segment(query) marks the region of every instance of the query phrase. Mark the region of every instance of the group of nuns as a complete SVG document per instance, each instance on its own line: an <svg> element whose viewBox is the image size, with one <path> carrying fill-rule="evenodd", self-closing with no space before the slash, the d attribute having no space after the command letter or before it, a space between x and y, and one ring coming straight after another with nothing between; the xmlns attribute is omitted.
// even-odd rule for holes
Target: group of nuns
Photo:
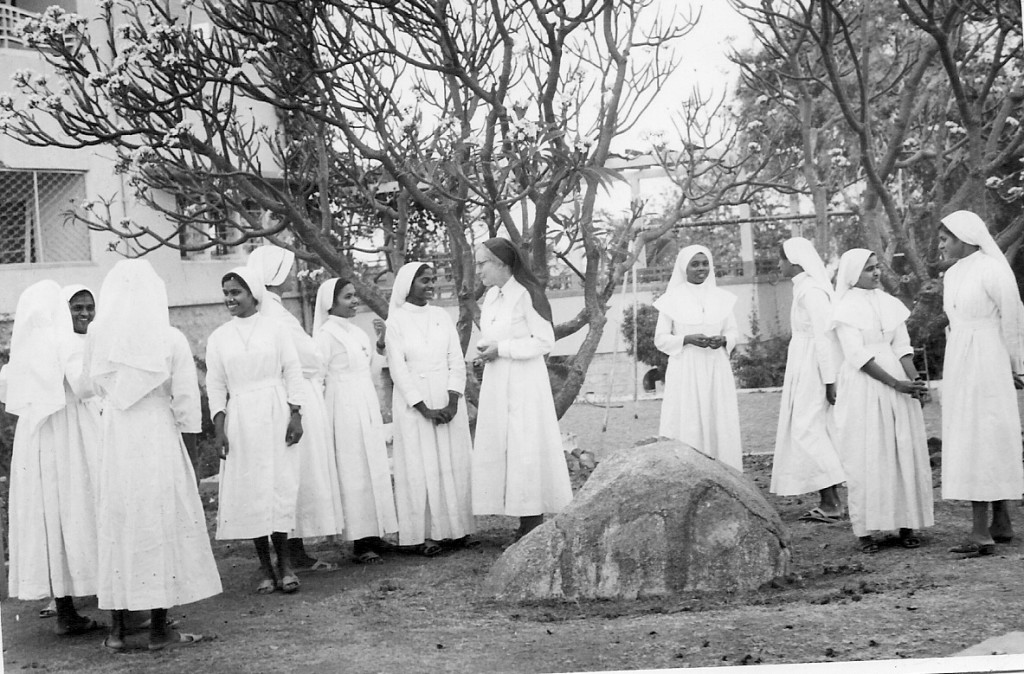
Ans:
<svg viewBox="0 0 1024 674"><path fill-rule="evenodd" d="M498 514L519 517L518 539L569 504L572 493L544 358L554 345L551 311L540 284L513 243L496 237L476 248L477 277L487 286L473 360L483 366L475 438L471 438L465 401L466 363L452 319L433 305L435 274L430 265L414 261L397 270L386 323L375 322L376 342L351 320L360 306L352 281L334 278L323 283L317 292L311 336L274 293L288 279L295 255L273 245L255 249L246 264L225 274L220 285L231 320L211 332L206 347L206 386L220 466L216 539L253 539L259 563L258 594L299 590L298 569L330 570L338 565L308 556L302 538L336 536L352 543L356 563L380 564L385 535L397 533L398 545L428 555L473 544L474 515ZM201 429L200 392L195 363L186 336L171 326L165 285L146 260L121 260L109 272L98 295L79 285L62 289L53 281L41 281L22 292L15 315L10 362L0 373L0 390L8 412L18 415L11 472L9 593L25 601L55 597L58 635L86 634L105 626L77 612L73 598L95 595L113 621L102 645L113 652L136 646L133 634L147 632L149 650L198 643L203 636L179 631L166 610L222 592L194 474L195 436ZM392 470L371 363L385 357L394 385Z"/></svg>
<svg viewBox="0 0 1024 674"><path fill-rule="evenodd" d="M779 270L793 282L790 341L780 407L770 492L783 496L818 492L821 503L802 516L801 520L831 523L843 521L845 513L837 487L846 482L849 520L861 551L874 554L889 540L909 549L922 545L916 530L933 525L932 477L921 404L929 398L928 386L917 371L906 326L909 309L882 289L880 261L870 249L852 249L841 255L834 286L822 260L809 240L797 236L782 243ZM1024 387L1024 309L1013 272L982 219L970 211L955 211L942 219L938 229L939 251L945 263L943 307L949 321L942 385L942 494L944 499L972 502L972 531L951 552L973 557L993 555L996 544L1013 540L1008 503L1024 494L1021 435L1016 389ZM669 356L659 434L678 439L711 457L742 471L739 414L729 355L736 342L735 296L717 287L710 250L697 244L680 250L667 291L654 304L660 310L654 344Z"/></svg>

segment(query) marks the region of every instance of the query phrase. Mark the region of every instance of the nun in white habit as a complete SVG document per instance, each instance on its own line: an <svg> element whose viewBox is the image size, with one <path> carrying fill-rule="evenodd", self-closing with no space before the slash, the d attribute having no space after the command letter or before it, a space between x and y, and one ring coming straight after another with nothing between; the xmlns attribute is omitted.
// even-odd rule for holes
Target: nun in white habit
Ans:
<svg viewBox="0 0 1024 674"><path fill-rule="evenodd" d="M445 310L427 303L433 298L435 274L431 265L412 261L399 269L392 289L386 334L388 363L395 386L393 402L395 491L400 545L423 545L422 552L429 556L442 551L437 540L463 541L474 529L470 488L472 444L463 396L466 376L464 357L454 323Z"/></svg>
<svg viewBox="0 0 1024 674"><path fill-rule="evenodd" d="M952 549L956 552L985 555L994 553L994 544L1009 542L1013 535L1008 501L1019 499L1024 489L1020 420L1015 387L1021 388L1022 360L1022 310L1019 292L1013 272L982 219L970 211L957 211L942 219L939 234L939 250L945 260L955 263L945 272L943 306L950 323L944 361L942 392L942 494L944 499L972 501L972 531L965 543ZM992 505L991 522L988 518L989 501Z"/></svg>
<svg viewBox="0 0 1024 674"><path fill-rule="evenodd" d="M185 335L170 325L165 285L146 260L120 260L108 274L101 289L102 303L86 340L85 371L103 400L103 440L98 467L99 568L98 599L100 608L112 610L113 625L103 645L112 650L123 650L127 610L150 610L149 649L158 650L172 644L192 644L202 639L199 635L179 633L167 625L167 608L193 602L221 593L222 587L212 552L194 472L186 446L201 429L200 395L194 360Z"/></svg>
<svg viewBox="0 0 1024 674"><path fill-rule="evenodd" d="M299 483L300 455L295 445L303 436L302 408L304 404L302 368L292 340L281 323L260 313L258 308L264 297L262 277L251 268L237 267L221 278L225 304L233 318L210 334L206 352L209 405L221 458L217 539L253 539L260 563L261 578L255 592L265 595L279 589L286 593L296 592L300 584L292 566L287 542L288 532L295 530ZM271 564L270 547L271 542L278 559L276 568Z"/></svg>
<svg viewBox="0 0 1024 674"><path fill-rule="evenodd" d="M98 583L97 522L95 504L100 433L98 408L89 399L91 392L81 377L82 341L74 332L67 303L55 281L40 281L22 292L15 313L9 364L0 371L0 390L7 412L18 416L11 461L9 505L9 595L28 600L56 597L57 635L76 635L99 628L98 623L77 613L72 598L96 594Z"/></svg>
<svg viewBox="0 0 1024 674"><path fill-rule="evenodd" d="M879 550L878 542L871 537L871 532L899 531L899 543L906 548L917 548L921 543L913 530L934 525L931 470L920 398L928 392L913 363L913 352L905 322L910 313L902 302L882 291L880 270L875 253L866 249L852 249L842 255L836 281L836 297L833 319L844 357L839 378L839 393L835 409L839 448L847 478L849 512L854 534L859 538L862 552L873 553Z"/></svg>
<svg viewBox="0 0 1024 674"><path fill-rule="evenodd" d="M329 438L335 450L345 521L345 539L353 541L353 554L357 563L381 564L382 535L397 532L398 526L383 424L378 396L371 376L371 361L374 351L367 333L351 322L359 305L352 282L334 278L324 282L318 290L314 318L314 340L326 366L325 391Z"/></svg>
<svg viewBox="0 0 1024 674"><path fill-rule="evenodd" d="M742 450L736 389L729 356L736 343L738 332L733 310L737 297L717 287L711 252L704 246L690 245L679 252L666 292L653 304L660 311L655 332L655 346L669 356L659 430L659 435L679 440L708 456L742 471Z"/></svg>
<svg viewBox="0 0 1024 674"><path fill-rule="evenodd" d="M296 446L299 454L299 485L295 529L289 533L292 562L298 570L329 571L337 568L337 564L309 556L304 549L302 538L340 534L345 528L336 459L329 438L322 389L323 361L311 336L306 333L299 321L283 304L280 296L271 289L283 287L288 278L294 261L294 253L274 245L263 245L251 253L246 265L261 274L266 288L258 308L261 315L280 323L290 337L302 367L302 394L304 401L302 408L303 436Z"/></svg>
<svg viewBox="0 0 1024 674"><path fill-rule="evenodd" d="M488 289L481 306L480 331L476 358L484 363L472 460L472 497L474 514L500 514L520 517L517 540L542 523L544 514L560 512L572 500L572 491L545 359L555 343L551 308L542 287L519 249L506 238L497 237L485 241L475 250L477 277Z"/></svg>
<svg viewBox="0 0 1024 674"><path fill-rule="evenodd" d="M797 495L818 491L821 503L800 518L809 521L838 522L843 510L837 488L845 477L835 442L835 431L832 409L836 399L836 376L841 356L831 328L833 291L828 272L812 243L803 237L792 237L781 245L780 272L793 281L793 298L790 317L792 337L789 344L776 438L770 492L782 495Z"/></svg>

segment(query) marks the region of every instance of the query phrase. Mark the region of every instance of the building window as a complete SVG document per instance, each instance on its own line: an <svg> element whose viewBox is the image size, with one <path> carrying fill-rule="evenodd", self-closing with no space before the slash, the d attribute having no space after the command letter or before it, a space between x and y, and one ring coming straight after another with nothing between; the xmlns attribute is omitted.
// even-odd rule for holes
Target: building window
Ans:
<svg viewBox="0 0 1024 674"><path fill-rule="evenodd" d="M196 260L243 257L263 243L263 238L252 238L241 241L240 230L250 228L242 214L229 209L215 198L204 202L190 201L178 195L177 200L177 210L194 218L179 231L179 242L182 247L208 244L215 238L221 241L201 250L181 250L181 259ZM246 209L246 214L258 220L266 217L262 210L253 205Z"/></svg>
<svg viewBox="0 0 1024 674"><path fill-rule="evenodd" d="M0 170L0 264L50 263L80 261L89 261L91 257L89 231L85 224L66 220L64 212L85 199L85 179L82 173L50 171L20 171Z"/></svg>

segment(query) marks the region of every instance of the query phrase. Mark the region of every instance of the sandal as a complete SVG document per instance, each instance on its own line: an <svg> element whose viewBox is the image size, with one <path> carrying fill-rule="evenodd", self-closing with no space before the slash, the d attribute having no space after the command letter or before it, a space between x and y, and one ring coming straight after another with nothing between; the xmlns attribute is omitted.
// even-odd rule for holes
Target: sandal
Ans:
<svg viewBox="0 0 1024 674"><path fill-rule="evenodd" d="M443 548L437 543L432 541L430 542L426 542L420 547L419 551L423 556L430 557L437 556L443 552Z"/></svg>
<svg viewBox="0 0 1024 674"><path fill-rule="evenodd" d="M826 514L820 507L815 507L810 510L798 518L799 521L817 522L831 524L842 522L842 516L840 515L835 516Z"/></svg>
<svg viewBox="0 0 1024 674"><path fill-rule="evenodd" d="M295 593L300 587L300 582L298 577L293 574L283 576L278 587L283 593L288 594Z"/></svg>
<svg viewBox="0 0 1024 674"><path fill-rule="evenodd" d="M77 620L69 625L61 625L59 622L55 632L59 636L77 636L105 628L106 626L90 618L83 616L79 616Z"/></svg>
<svg viewBox="0 0 1024 674"><path fill-rule="evenodd" d="M256 594L267 595L274 593L277 589L277 585L274 579L269 578L265 578L260 581L255 590Z"/></svg>
<svg viewBox="0 0 1024 674"><path fill-rule="evenodd" d="M170 647L175 647L193 645L200 642L205 638L200 634L194 634L179 632L174 632L176 636L169 641L155 644L151 643L147 646L149 651L158 651Z"/></svg>
<svg viewBox="0 0 1024 674"><path fill-rule="evenodd" d="M918 537L913 534L913 530L901 530L899 534L899 544L906 549L912 549L920 547L921 541Z"/></svg>
<svg viewBox="0 0 1024 674"><path fill-rule="evenodd" d="M295 569L296 573L321 572L332 572L337 570L340 568L337 564L321 559L316 559L311 565L303 567L298 567Z"/></svg>
<svg viewBox="0 0 1024 674"><path fill-rule="evenodd" d="M877 541L872 540L869 540L861 542L860 547L860 552L867 554L874 554L880 552L880 547Z"/></svg>
<svg viewBox="0 0 1024 674"><path fill-rule="evenodd" d="M481 547L482 543L478 540L472 538L468 535L455 539L445 539L438 542L443 549L451 550L470 549L475 549Z"/></svg>
<svg viewBox="0 0 1024 674"><path fill-rule="evenodd" d="M962 554L969 558L988 556L995 554L995 544L980 544L969 541L950 548L949 552L958 554Z"/></svg>
<svg viewBox="0 0 1024 674"><path fill-rule="evenodd" d="M125 644L123 640L117 640L115 641L111 635L107 635L103 640L102 645L104 648L113 653L121 653L125 651Z"/></svg>
<svg viewBox="0 0 1024 674"><path fill-rule="evenodd" d="M354 561L359 564L372 565L376 565L383 564L384 562L383 558L375 552L371 551L367 551L360 554L354 558Z"/></svg>

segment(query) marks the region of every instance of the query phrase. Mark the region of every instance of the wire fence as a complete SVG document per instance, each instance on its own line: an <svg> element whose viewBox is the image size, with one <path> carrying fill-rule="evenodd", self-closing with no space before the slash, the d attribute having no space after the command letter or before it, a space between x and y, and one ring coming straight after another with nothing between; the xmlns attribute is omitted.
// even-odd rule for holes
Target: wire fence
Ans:
<svg viewBox="0 0 1024 674"><path fill-rule="evenodd" d="M85 199L85 181L83 173L52 171L26 171L0 170L0 264L14 264L89 261L91 257L89 230L84 224L65 221L64 211Z"/></svg>

